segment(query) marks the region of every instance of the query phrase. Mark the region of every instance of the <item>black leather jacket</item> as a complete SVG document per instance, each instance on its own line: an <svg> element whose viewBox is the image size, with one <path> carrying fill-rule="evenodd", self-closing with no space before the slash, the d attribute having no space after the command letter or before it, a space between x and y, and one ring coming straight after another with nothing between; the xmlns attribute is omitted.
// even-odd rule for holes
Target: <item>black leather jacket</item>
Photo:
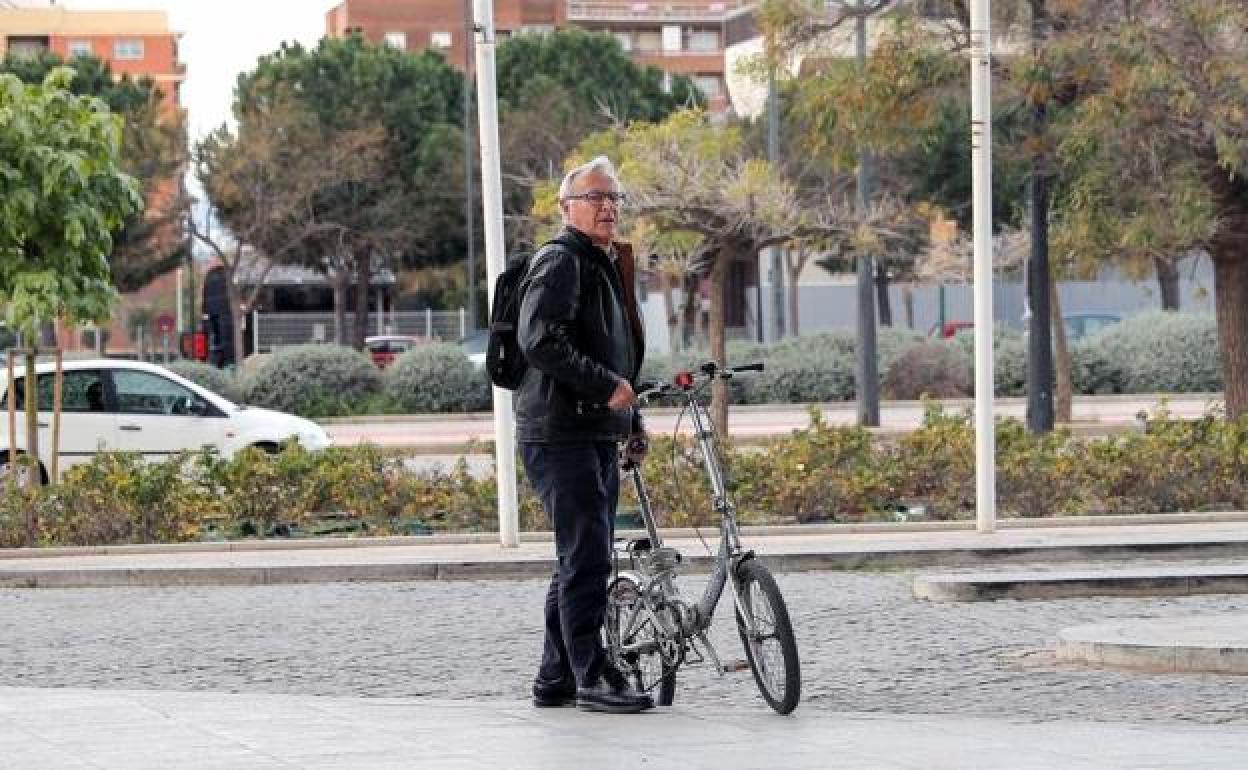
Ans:
<svg viewBox="0 0 1248 770"><path fill-rule="evenodd" d="M605 406L621 379L635 383L644 356L644 334L635 298L633 257L628 244L615 244L615 260L577 229L565 226L554 243L545 246L532 257L523 285L517 339L529 366L516 395L517 440L529 443L564 443L578 441L620 441L641 428L640 416L634 408L614 412Z"/></svg>

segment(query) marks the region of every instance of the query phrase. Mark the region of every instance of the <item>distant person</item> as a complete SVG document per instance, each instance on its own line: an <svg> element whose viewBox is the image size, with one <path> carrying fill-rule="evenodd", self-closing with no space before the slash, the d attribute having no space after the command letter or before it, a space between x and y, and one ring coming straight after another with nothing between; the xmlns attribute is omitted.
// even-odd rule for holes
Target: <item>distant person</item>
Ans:
<svg viewBox="0 0 1248 770"><path fill-rule="evenodd" d="M653 708L653 698L637 690L609 663L601 636L607 601L607 581L612 569L613 530L619 487L619 443L626 441L630 456L640 459L648 447L632 389L644 356L644 338L634 290L634 263L630 246L614 242L622 194L612 162L600 156L566 174L558 191L563 227L558 239L534 255L524 282L517 337L529 367L516 394L517 435L526 472L554 525L557 566L545 599L545 639L541 663L532 690L538 707L572 705L591 711L631 713Z"/></svg>

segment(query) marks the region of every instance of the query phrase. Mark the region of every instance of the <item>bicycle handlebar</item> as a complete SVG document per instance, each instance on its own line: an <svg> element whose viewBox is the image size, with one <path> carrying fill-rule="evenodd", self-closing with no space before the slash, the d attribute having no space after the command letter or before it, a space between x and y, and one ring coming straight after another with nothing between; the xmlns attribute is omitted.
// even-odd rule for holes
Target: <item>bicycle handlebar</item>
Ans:
<svg viewBox="0 0 1248 770"><path fill-rule="evenodd" d="M700 366L696 373L687 371L677 373L674 383L661 383L651 382L639 383L636 393L639 399L682 394L686 394L697 389L700 380L702 385L713 379L729 380L737 373L764 371L765 367L763 361L732 367L720 367L715 361L708 361Z"/></svg>

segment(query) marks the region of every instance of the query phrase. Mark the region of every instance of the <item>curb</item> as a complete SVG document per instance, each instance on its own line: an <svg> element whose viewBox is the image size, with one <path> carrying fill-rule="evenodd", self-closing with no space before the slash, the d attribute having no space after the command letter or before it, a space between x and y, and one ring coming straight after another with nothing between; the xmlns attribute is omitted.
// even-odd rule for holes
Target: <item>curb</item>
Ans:
<svg viewBox="0 0 1248 770"><path fill-rule="evenodd" d="M0 570L0 586L11 588L164 587L227 585L269 585L353 582L399 582L441 580L500 580L549 577L555 564L549 556L508 559L448 559L441 561L423 561L344 564L340 563L268 564L213 566L136 567L130 566L21 568ZM1136 558L1248 558L1248 541L1188 540L1132 544L1007 545L964 548L948 547L925 547L815 552L760 552L758 557L776 572L841 571L864 569L897 569L938 566L980 566L1044 561L1057 562ZM709 554L685 556L683 574L703 574L714 564Z"/></svg>
<svg viewBox="0 0 1248 770"><path fill-rule="evenodd" d="M936 602L967 602L978 601L1074 598L1101 596L1133 597L1144 596L1184 596L1210 594L1248 594L1248 568L1230 567L1164 568L1121 570L1064 572L1057 571L1014 573L951 575L921 575L914 578L912 588L915 598Z"/></svg>
<svg viewBox="0 0 1248 770"><path fill-rule="evenodd" d="M428 535L249 540L83 546L54 546L34 548L0 548L0 563L14 559L153 554L250 552L255 551L293 551L359 548L499 544L498 533L448 533ZM1009 518L997 520L998 529L1040 531L1053 528L1123 527L1145 525L1169 525L1248 522L1248 511L1226 511L1159 514L1127 514L1111 516L1080 516L1045 518ZM939 532L972 532L977 524L967 521L863 522L850 524L832 523L788 525L742 525L740 529L743 539L773 536L811 536ZM698 529L692 527L659 529L664 540L695 538L714 534L715 526ZM549 531L525 531L518 535L520 543L552 543L554 534ZM616 531L617 540L646 536L645 530L621 529Z"/></svg>
<svg viewBox="0 0 1248 770"><path fill-rule="evenodd" d="M1064 629L1058 633L1056 656L1061 661L1157 672L1199 672L1248 675L1248 614L1141 620L1127 623L1097 624Z"/></svg>
<svg viewBox="0 0 1248 770"><path fill-rule="evenodd" d="M397 415L364 415L353 417L331 417L313 420L323 426L343 424L382 424L396 422L438 422L450 419L470 421L493 421L493 411L479 412ZM1075 395L1075 402L1084 401L1112 403L1141 400L1166 401L1192 401L1219 402L1225 399L1224 393L1160 393ZM834 402L813 402L782 404L732 404L732 410L750 413L764 413L813 408L853 410L854 401ZM938 405L947 410L953 409L972 408L975 403L973 399L937 399L930 402ZM926 402L919 400L880 401L880 408L922 408ZM1025 397L994 398L994 405L1021 405L1026 403ZM676 413L680 409L669 407L651 407L647 412L653 414Z"/></svg>

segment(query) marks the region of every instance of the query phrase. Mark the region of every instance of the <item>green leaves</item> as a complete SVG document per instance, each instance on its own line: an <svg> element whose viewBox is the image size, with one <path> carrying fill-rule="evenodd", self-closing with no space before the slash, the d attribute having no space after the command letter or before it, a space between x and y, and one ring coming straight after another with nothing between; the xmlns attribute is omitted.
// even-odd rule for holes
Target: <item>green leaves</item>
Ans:
<svg viewBox="0 0 1248 770"><path fill-rule="evenodd" d="M99 101L67 92L75 71L62 67L51 70L42 84L24 85L13 75L0 75L0 181L0 303L7 304L7 323L30 331L36 322L64 316L69 321L104 320L115 295L109 284L108 259L113 243L110 231L142 207L134 180L119 169L120 123Z"/></svg>

